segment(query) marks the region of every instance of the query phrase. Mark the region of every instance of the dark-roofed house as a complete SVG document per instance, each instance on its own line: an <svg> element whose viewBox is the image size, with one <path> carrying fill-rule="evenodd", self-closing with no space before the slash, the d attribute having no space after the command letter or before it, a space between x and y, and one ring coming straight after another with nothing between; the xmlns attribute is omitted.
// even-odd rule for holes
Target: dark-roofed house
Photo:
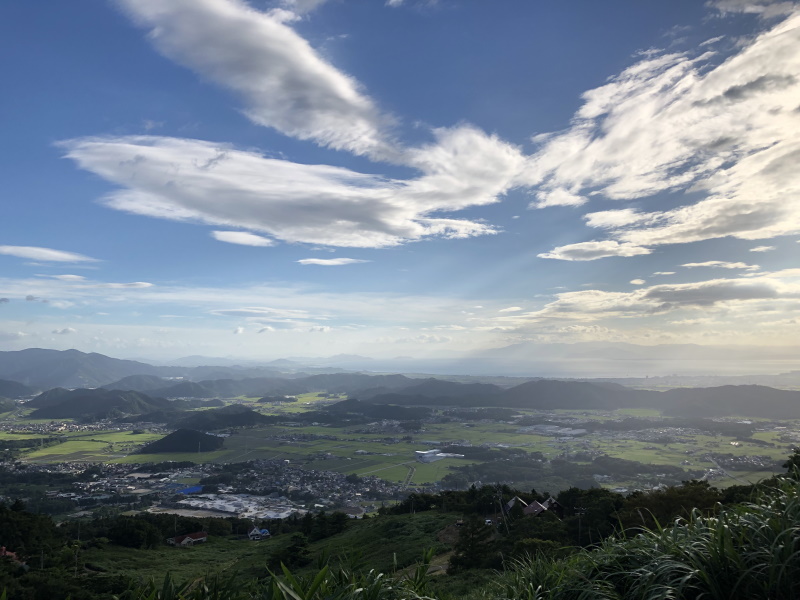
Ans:
<svg viewBox="0 0 800 600"><path fill-rule="evenodd" d="M530 516L537 516L542 512L547 510L547 508L537 501L534 500L523 509L523 514Z"/></svg>
<svg viewBox="0 0 800 600"><path fill-rule="evenodd" d="M260 529L254 526L252 530L248 534L249 540L257 541L263 539L269 538L271 534L268 529Z"/></svg>
<svg viewBox="0 0 800 600"><path fill-rule="evenodd" d="M202 531L189 534L168 538L167 543L174 546L183 547L187 547L192 546L198 543L203 543L207 541L208 536L207 532Z"/></svg>

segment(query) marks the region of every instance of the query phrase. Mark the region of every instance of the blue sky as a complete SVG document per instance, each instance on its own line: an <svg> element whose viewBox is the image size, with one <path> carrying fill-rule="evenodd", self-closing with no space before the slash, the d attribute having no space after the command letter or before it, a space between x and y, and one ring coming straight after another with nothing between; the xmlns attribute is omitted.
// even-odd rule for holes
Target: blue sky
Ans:
<svg viewBox="0 0 800 600"><path fill-rule="evenodd" d="M0 221L0 348L75 348L118 356L166 358L195 354L263 359L294 355L445 356L525 342L615 342L789 347L800 339L800 167L800 11L795 3L742 0L638 2L509 2L297 0L97 0L78 2L6 2L0 9L0 47L7 60L0 106L3 217Z"/></svg>

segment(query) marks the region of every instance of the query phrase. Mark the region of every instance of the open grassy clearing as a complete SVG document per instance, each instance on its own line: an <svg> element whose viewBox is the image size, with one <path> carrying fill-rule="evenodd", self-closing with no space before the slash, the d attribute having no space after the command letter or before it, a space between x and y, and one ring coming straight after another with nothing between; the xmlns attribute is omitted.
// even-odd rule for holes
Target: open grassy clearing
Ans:
<svg viewBox="0 0 800 600"><path fill-rule="evenodd" d="M227 575L237 572L258 573L263 576L267 574L266 563L270 550L282 543L280 538L254 543L243 537L232 537L210 536L208 542L189 548L175 548L164 545L151 550L142 550L110 545L100 549L92 549L85 552L82 558L92 567L113 574L135 573L145 581L153 577L160 582L166 571L179 580L186 580L210 574L223 572Z"/></svg>
<svg viewBox="0 0 800 600"><path fill-rule="evenodd" d="M12 432L0 431L0 444L4 440L16 440L37 439L41 439L47 437L52 437L51 435L26 433L20 433Z"/></svg>
<svg viewBox="0 0 800 600"><path fill-rule="evenodd" d="M253 543L242 535L226 536L210 536L208 542L189 548L175 548L163 545L151 550L142 550L117 546L110 544L102 548L87 549L81 556L92 570L100 571L108 575L136 573L143 581L153 578L160 582L167 571L177 580L184 581L215 573L224 573L225 577L237 575L245 579L268 576L266 565L271 554L288 543L290 535L286 534ZM311 558L325 551L335 560L353 553L356 548L363 557L369 559L370 566L384 572L392 571L395 558L400 568L410 565L420 558L423 549L430 547L446 550L437 540L436 534L459 517L446 513L425 512L412 515L387 516L382 518L351 521L343 533L311 543L309 547ZM316 564L312 561L304 570L313 571Z"/></svg>

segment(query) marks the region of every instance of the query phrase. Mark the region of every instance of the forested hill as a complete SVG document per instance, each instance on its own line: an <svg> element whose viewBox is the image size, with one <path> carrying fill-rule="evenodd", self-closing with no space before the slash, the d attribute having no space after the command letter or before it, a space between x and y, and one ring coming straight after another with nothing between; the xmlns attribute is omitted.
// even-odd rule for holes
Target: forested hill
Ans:
<svg viewBox="0 0 800 600"><path fill-rule="evenodd" d="M170 407L169 401L159 398L154 398L138 392L128 391L98 389L86 389L66 390L62 388L57 388L39 395L26 405L37 409L30 416L35 419L66 418L92 419L105 418L122 414L140 414Z"/></svg>
<svg viewBox="0 0 800 600"><path fill-rule="evenodd" d="M6 398L13 399L24 398L33 395L36 391L36 389L22 384L15 381L0 379L0 398Z"/></svg>

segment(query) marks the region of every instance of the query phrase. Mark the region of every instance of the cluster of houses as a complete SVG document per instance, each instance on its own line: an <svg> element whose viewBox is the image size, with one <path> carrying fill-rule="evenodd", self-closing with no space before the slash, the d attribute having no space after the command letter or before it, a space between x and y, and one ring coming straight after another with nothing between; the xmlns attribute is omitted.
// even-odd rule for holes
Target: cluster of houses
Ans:
<svg viewBox="0 0 800 600"><path fill-rule="evenodd" d="M187 548L199 544L204 543L208 541L208 533L204 531L200 531L168 538L166 541L169 545L181 548ZM251 541L258 541L272 537L269 530L264 528L259 528L254 525L247 535ZM1 551L5 552L4 546ZM5 556L5 554L0 554L0 556Z"/></svg>

